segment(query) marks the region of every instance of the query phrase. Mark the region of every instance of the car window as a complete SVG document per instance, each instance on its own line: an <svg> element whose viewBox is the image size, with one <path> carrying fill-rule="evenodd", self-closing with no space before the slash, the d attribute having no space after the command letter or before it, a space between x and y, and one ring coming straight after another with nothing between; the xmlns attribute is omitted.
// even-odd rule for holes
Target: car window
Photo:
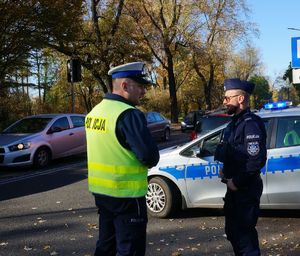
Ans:
<svg viewBox="0 0 300 256"><path fill-rule="evenodd" d="M70 117L72 121L74 127L83 127L85 124L85 117L83 116L72 116Z"/></svg>
<svg viewBox="0 0 300 256"><path fill-rule="evenodd" d="M10 127L4 130L2 133L35 133L40 132L45 129L47 125L52 119L53 118L25 118L16 123Z"/></svg>
<svg viewBox="0 0 300 256"><path fill-rule="evenodd" d="M221 136L221 132L219 132L205 139L204 140L201 149L200 153L200 157L203 157L214 156L215 151L217 147L220 142Z"/></svg>
<svg viewBox="0 0 300 256"><path fill-rule="evenodd" d="M54 122L54 124L50 127L53 128L60 128L61 130L65 130L70 129L69 123L67 117L64 117L60 118Z"/></svg>
<svg viewBox="0 0 300 256"><path fill-rule="evenodd" d="M150 123L151 123L155 122L155 118L153 114L154 113L147 113L146 116L147 122Z"/></svg>
<svg viewBox="0 0 300 256"><path fill-rule="evenodd" d="M184 121L187 123L193 123L194 121L194 113L192 112L190 113L189 113L185 116Z"/></svg>
<svg viewBox="0 0 300 256"><path fill-rule="evenodd" d="M202 157L213 156L217 147L218 143L219 144L221 137L222 131L218 131L220 132L215 133L212 135L208 137L207 137L193 145L187 149L181 152L181 155L188 157Z"/></svg>
<svg viewBox="0 0 300 256"><path fill-rule="evenodd" d="M164 120L162 116L158 113L154 113L155 118L157 122L160 122Z"/></svg>
<svg viewBox="0 0 300 256"><path fill-rule="evenodd" d="M276 138L276 142L275 144L276 148L293 146L298 145L300 145L300 118L298 117L292 117L288 118L279 118L278 120Z"/></svg>
<svg viewBox="0 0 300 256"><path fill-rule="evenodd" d="M205 116L207 117L202 117L197 123L195 130L198 133L204 133L212 130L226 123L230 122L231 118L230 116Z"/></svg>
<svg viewBox="0 0 300 256"><path fill-rule="evenodd" d="M263 119L264 124L266 132L267 131L268 131L270 120L271 119Z"/></svg>

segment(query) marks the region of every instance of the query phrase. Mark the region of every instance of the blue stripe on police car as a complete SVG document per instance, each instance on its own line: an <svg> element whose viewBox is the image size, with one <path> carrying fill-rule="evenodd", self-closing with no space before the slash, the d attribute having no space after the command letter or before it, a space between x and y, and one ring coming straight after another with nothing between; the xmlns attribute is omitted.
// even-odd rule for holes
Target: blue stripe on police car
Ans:
<svg viewBox="0 0 300 256"><path fill-rule="evenodd" d="M224 164L218 163L211 163L207 164L198 164L184 165L172 166L160 167L158 170L163 171L168 173L177 179L177 180L186 178L190 178L194 180L198 178L202 179L207 178L213 178L219 176L219 172L223 165ZM267 161L267 168L268 168L267 172L273 174L277 172L281 172L283 173L287 171L291 171L292 172L296 171L300 171L300 155L293 156L291 155L287 157L280 157L276 158L272 157ZM266 173L266 166L260 171L264 176Z"/></svg>

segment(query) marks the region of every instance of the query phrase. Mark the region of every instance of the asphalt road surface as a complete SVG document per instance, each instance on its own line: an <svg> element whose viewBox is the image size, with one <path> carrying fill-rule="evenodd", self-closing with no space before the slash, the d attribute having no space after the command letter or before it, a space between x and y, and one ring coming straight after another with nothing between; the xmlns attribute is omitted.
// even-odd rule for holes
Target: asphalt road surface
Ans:
<svg viewBox="0 0 300 256"><path fill-rule="evenodd" d="M37 256L50 255L73 255L92 256L99 231L97 211L94 205L93 197L88 191L86 161L82 156L78 158L70 158L57 161L51 166L44 170L13 170L0 172L0 256L8 256L31 255ZM224 234L224 218L222 210L206 209L190 209L179 213L171 219L161 219L149 218L147 234L147 256L166 255L174 256L233 255L231 248ZM300 255L300 211L283 211L262 211L257 227L259 234L262 255L284 256L289 255L293 256ZM178 133L179 141L184 136Z"/></svg>

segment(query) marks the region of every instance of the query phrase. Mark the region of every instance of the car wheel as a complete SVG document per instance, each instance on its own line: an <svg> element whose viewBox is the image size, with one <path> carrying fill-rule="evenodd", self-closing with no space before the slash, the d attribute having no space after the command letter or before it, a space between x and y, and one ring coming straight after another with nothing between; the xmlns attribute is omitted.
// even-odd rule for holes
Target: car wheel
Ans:
<svg viewBox="0 0 300 256"><path fill-rule="evenodd" d="M163 139L163 141L168 141L170 138L170 129L168 128L166 128L164 132Z"/></svg>
<svg viewBox="0 0 300 256"><path fill-rule="evenodd" d="M178 194L176 190L172 184L166 180L159 177L155 177L150 179L148 186L148 189L146 197L146 201L148 209L148 213L152 216L162 218L168 217L177 210L180 200L178 200Z"/></svg>
<svg viewBox="0 0 300 256"><path fill-rule="evenodd" d="M50 163L51 159L51 153L49 149L45 147L40 147L36 152L34 156L34 167L38 168L42 168L46 166Z"/></svg>

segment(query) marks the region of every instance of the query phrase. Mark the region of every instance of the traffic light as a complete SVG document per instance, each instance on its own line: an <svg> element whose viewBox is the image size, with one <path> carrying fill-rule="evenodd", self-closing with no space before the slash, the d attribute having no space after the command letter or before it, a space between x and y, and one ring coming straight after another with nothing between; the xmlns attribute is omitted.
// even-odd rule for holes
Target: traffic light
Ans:
<svg viewBox="0 0 300 256"><path fill-rule="evenodd" d="M81 63L79 59L72 59L67 61L67 81L70 82L78 82L82 81L81 72Z"/></svg>

